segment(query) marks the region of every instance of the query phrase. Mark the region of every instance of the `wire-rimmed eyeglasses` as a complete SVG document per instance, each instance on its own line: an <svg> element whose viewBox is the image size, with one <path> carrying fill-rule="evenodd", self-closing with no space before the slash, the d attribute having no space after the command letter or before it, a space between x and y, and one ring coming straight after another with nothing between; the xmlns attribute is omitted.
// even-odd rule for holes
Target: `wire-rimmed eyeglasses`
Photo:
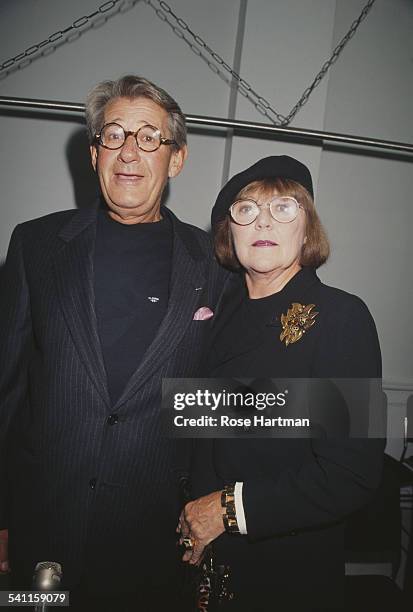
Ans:
<svg viewBox="0 0 413 612"><path fill-rule="evenodd" d="M135 138L138 148L146 152L151 152L155 151L162 145L177 145L176 141L172 139L167 139L162 137L159 129L149 124L143 125L136 131L127 131L118 123L112 122L104 125L99 134L95 134L95 141L102 147L112 150L120 149L124 144L129 135Z"/></svg>
<svg viewBox="0 0 413 612"><path fill-rule="evenodd" d="M305 210L303 206L293 197L287 196L275 196L267 204L261 204L250 198L236 200L231 206L229 210L232 220L239 225L248 225L256 220L262 208L269 208L271 216L277 221L281 223L290 223L297 217L299 208Z"/></svg>

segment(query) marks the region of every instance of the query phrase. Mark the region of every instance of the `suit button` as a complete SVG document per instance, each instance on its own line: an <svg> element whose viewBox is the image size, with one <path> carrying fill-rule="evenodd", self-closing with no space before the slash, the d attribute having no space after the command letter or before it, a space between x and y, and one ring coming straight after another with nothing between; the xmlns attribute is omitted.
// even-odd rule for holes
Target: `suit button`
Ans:
<svg viewBox="0 0 413 612"><path fill-rule="evenodd" d="M92 478L89 482L89 486L92 490L95 489L97 481L97 479L96 478Z"/></svg>
<svg viewBox="0 0 413 612"><path fill-rule="evenodd" d="M112 426L113 425L117 424L119 420L119 418L117 414L112 414L108 417L107 422L107 424Z"/></svg>

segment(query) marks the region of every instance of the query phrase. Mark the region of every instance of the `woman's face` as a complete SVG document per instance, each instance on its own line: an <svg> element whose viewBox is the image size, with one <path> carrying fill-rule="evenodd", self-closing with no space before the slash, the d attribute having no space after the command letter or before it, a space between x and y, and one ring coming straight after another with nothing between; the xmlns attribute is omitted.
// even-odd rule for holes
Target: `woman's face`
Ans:
<svg viewBox="0 0 413 612"><path fill-rule="evenodd" d="M247 197L256 201L260 207L260 212L257 218L250 225L241 225L231 222L231 230L236 254L240 263L247 272L263 274L279 273L298 266L302 248L305 242L306 216L304 210L300 207L296 218L288 223L280 223L271 216L269 208L264 205L279 193L275 190L270 194L262 195L259 189L254 189L243 194L243 199Z"/></svg>

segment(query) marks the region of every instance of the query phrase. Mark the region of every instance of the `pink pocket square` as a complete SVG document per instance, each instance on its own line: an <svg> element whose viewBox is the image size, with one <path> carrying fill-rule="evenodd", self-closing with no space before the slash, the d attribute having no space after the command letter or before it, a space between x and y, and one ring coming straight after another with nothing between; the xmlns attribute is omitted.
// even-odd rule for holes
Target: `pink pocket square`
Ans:
<svg viewBox="0 0 413 612"><path fill-rule="evenodd" d="M193 319L198 321L201 320L206 320L212 318L214 314L212 310L208 307L203 307L199 308L195 313Z"/></svg>

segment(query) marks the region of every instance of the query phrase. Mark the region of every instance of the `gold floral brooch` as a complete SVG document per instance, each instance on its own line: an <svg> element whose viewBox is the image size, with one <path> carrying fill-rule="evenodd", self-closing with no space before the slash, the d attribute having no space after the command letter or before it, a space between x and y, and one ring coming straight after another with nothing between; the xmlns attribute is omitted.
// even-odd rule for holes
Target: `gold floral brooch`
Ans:
<svg viewBox="0 0 413 612"><path fill-rule="evenodd" d="M315 304L303 305L299 303L292 303L286 314L281 314L281 322L283 330L280 335L280 340L285 341L285 345L287 346L298 341L304 334L315 322L315 317L320 313L311 311L315 308Z"/></svg>

